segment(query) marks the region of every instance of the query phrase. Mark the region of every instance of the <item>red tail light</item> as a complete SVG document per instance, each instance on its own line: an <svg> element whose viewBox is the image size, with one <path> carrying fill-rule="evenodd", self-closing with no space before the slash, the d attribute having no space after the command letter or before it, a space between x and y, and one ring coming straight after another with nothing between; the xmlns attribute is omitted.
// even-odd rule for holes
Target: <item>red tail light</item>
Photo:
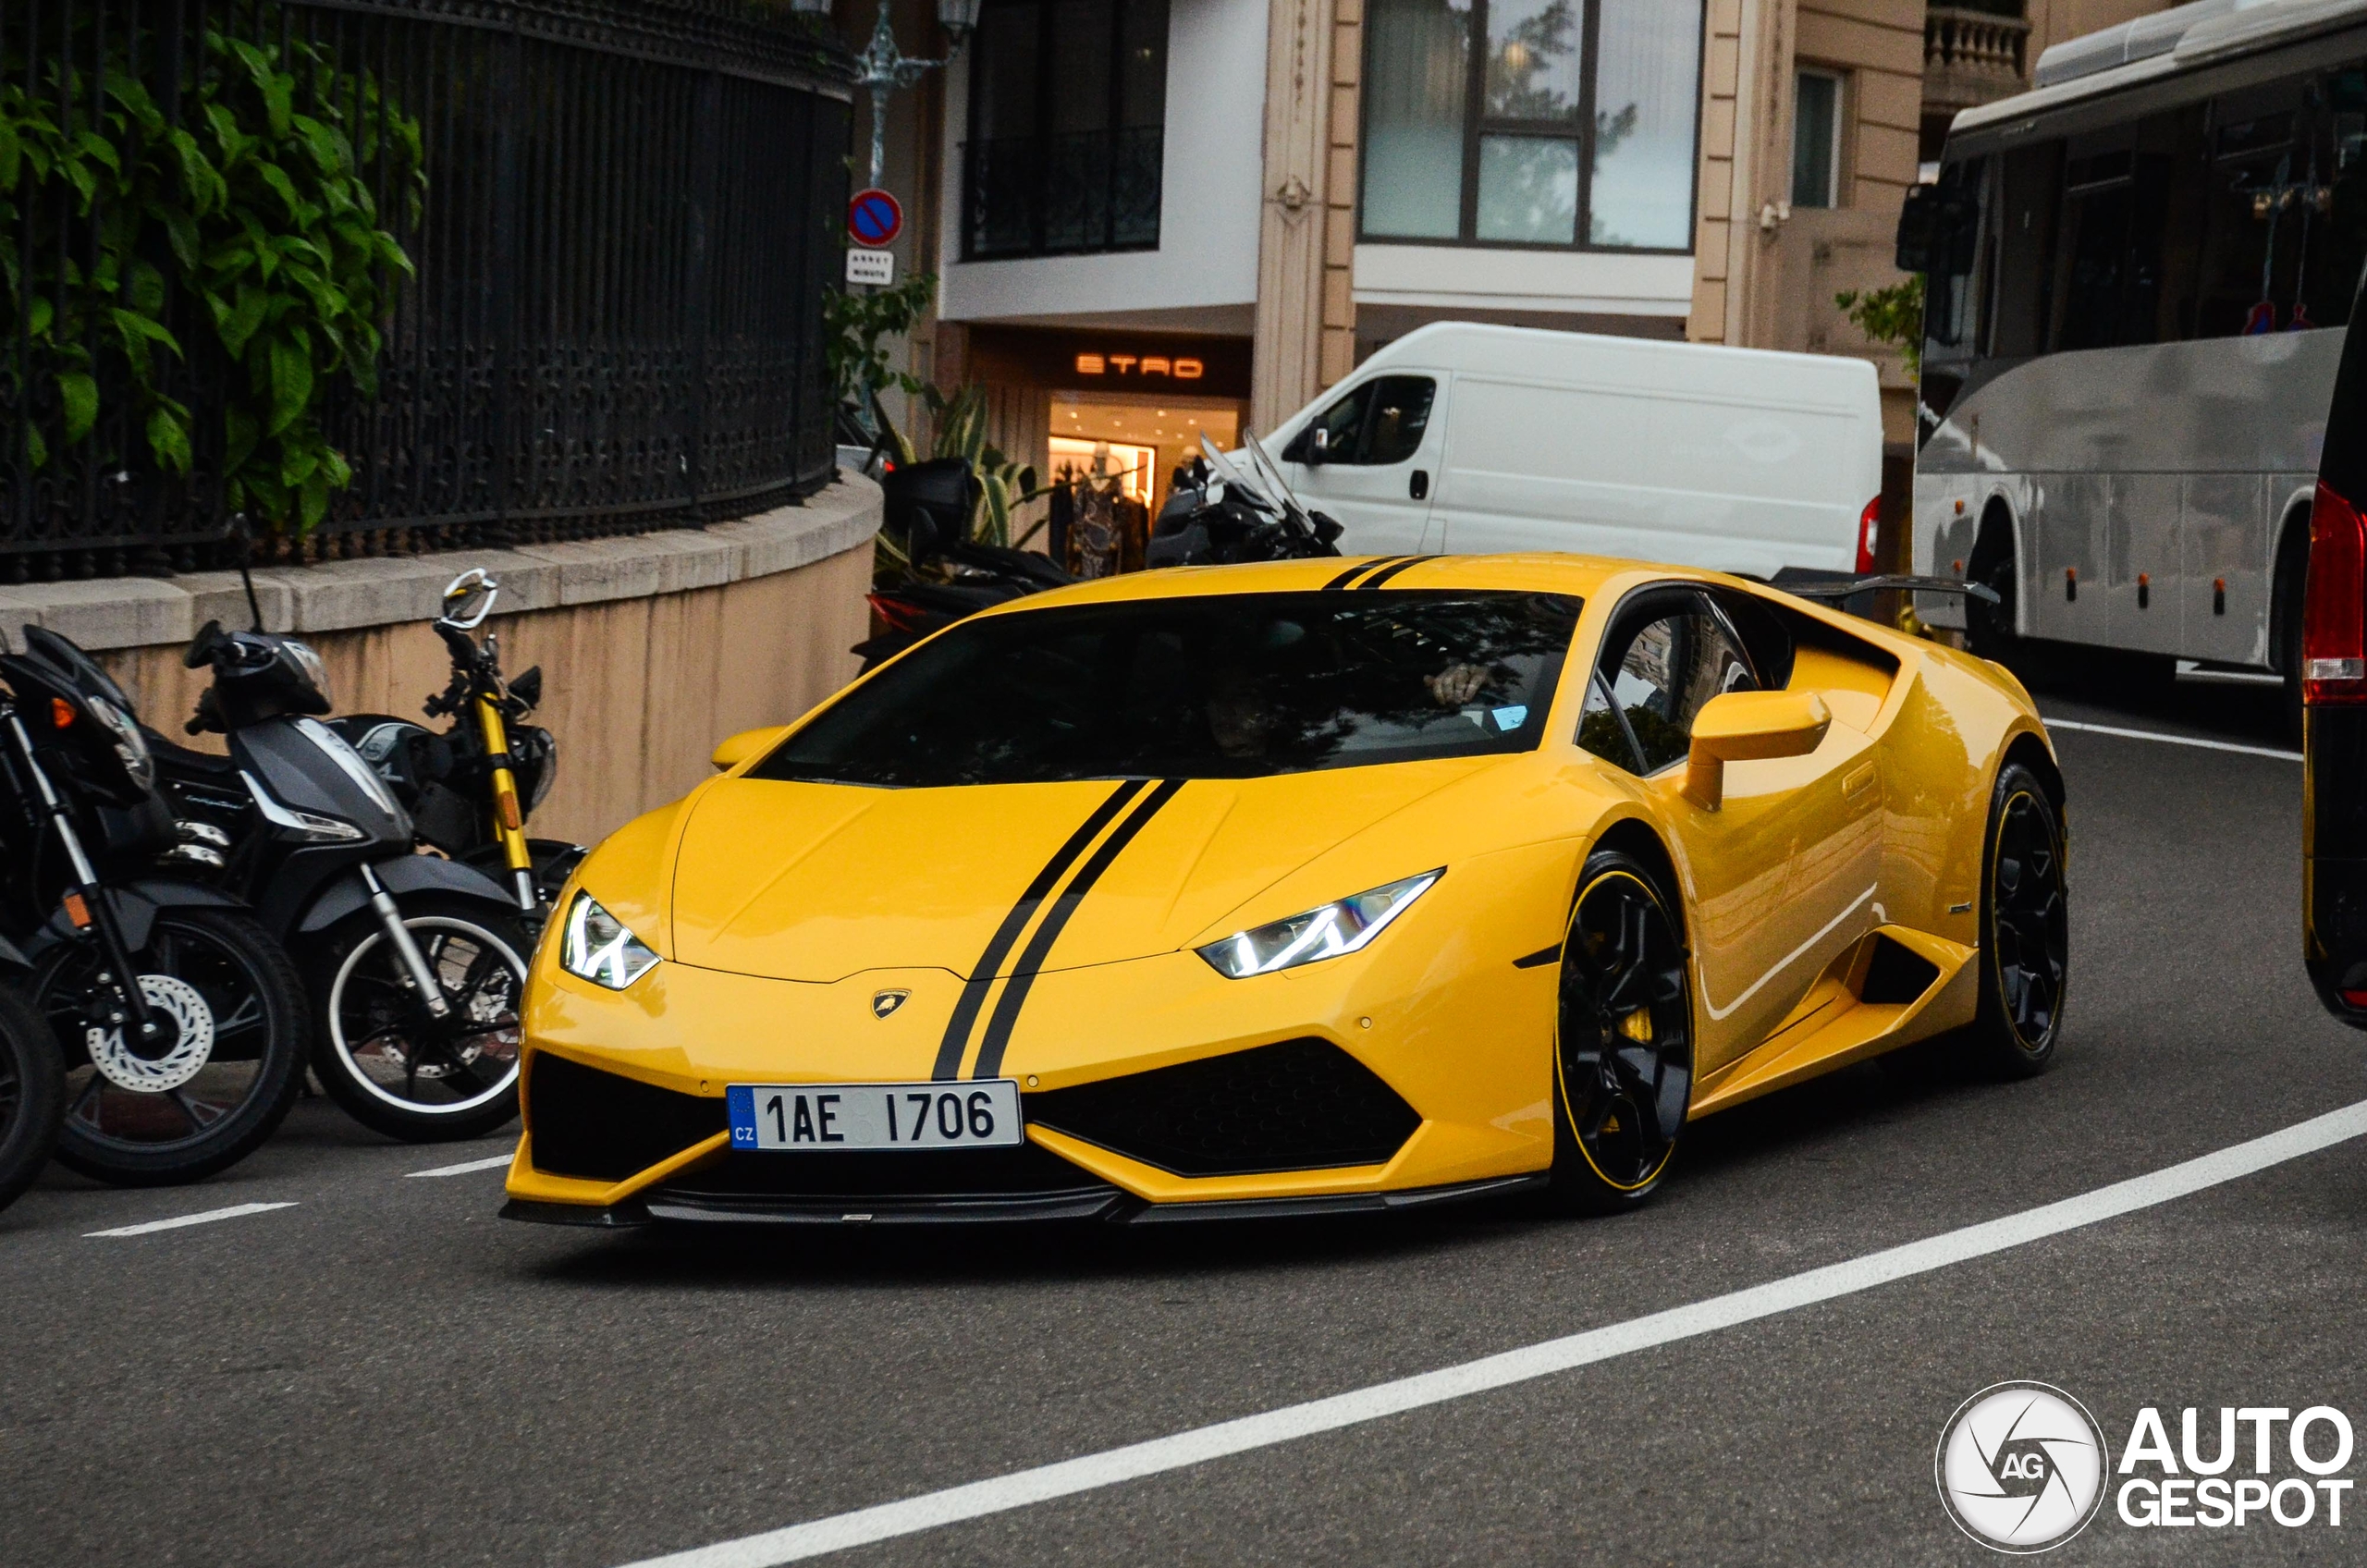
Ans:
<svg viewBox="0 0 2367 1568"><path fill-rule="evenodd" d="M926 611L897 598L890 594L875 593L867 595L868 602L883 621L894 631L912 631Z"/></svg>
<svg viewBox="0 0 2367 1568"><path fill-rule="evenodd" d="M2311 515L2311 541L2302 635L2304 701L2312 705L2367 703L2367 533L2359 509L2323 483L2316 489Z"/></svg>
<svg viewBox="0 0 2367 1568"><path fill-rule="evenodd" d="M1870 575L1875 570L1881 496L1877 496L1867 503L1862 512L1858 531L1855 572L1858 576Z"/></svg>

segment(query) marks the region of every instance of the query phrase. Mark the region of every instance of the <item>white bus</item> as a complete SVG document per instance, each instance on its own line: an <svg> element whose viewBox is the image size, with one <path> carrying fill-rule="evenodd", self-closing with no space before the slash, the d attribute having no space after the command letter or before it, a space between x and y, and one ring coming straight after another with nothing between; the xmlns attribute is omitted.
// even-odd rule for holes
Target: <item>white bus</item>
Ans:
<svg viewBox="0 0 2367 1568"><path fill-rule="evenodd" d="M2367 243L2367 0L2204 0L2053 47L2038 62L2034 91L1957 116L1934 185L1919 188L1901 224L1901 263L1927 263L1912 569L1989 584L2001 602L1921 594L1916 610L1930 624L1965 629L1975 650L2010 662L2040 641L2268 671L2293 678L2312 489L2334 376Z"/></svg>

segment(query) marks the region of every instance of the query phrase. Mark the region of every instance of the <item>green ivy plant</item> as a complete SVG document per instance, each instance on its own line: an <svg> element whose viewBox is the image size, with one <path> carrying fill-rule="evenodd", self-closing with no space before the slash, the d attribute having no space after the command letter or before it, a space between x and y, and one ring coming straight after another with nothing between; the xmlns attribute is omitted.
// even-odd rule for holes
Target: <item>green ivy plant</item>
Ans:
<svg viewBox="0 0 2367 1568"><path fill-rule="evenodd" d="M912 397L923 393L924 381L892 367L883 339L906 336L924 319L933 300L938 279L934 274L916 274L900 285L859 294L829 290L824 300L826 362L838 401L879 434L876 411L878 396L893 387Z"/></svg>
<svg viewBox="0 0 2367 1568"><path fill-rule="evenodd" d="M68 447L89 440L100 419L103 386L120 386L156 466L177 476L190 472L199 418L217 420L225 506L280 531L309 532L352 474L349 461L325 438L319 417L330 387L342 376L364 398L374 393L388 279L413 275L409 255L381 224L372 187L383 177L415 222L425 184L418 124L387 105L371 74L341 69L331 51L298 41L264 46L208 32L203 43L209 67L184 95L179 124L169 123L147 86L117 67L101 73L97 112L61 118L57 104L88 102L88 79L54 62L35 94L12 65L0 93L0 230L27 239L22 249L0 251L0 306L24 325L31 375L54 383L60 410L54 435ZM201 350L228 372L220 403L199 415L166 391L168 364ZM56 456L29 413L24 446L36 469Z"/></svg>
<svg viewBox="0 0 2367 1568"><path fill-rule="evenodd" d="M1919 380L1925 291L1925 277L1918 273L1895 285L1879 289L1841 291L1834 296L1835 305L1874 342L1890 345L1899 350L1908 380Z"/></svg>

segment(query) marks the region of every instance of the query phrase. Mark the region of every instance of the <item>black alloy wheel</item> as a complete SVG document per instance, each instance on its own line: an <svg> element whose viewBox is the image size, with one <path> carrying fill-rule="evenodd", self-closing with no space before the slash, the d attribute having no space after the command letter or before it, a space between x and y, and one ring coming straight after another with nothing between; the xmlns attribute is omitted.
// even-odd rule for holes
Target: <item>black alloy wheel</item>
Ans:
<svg viewBox="0 0 2367 1568"><path fill-rule="evenodd" d="M2068 969L2068 928L2064 833L2058 814L2041 780L2030 767L2015 762L2001 769L1990 811L1981 896L1981 994L1973 1037L1981 1065L2005 1077L2024 1077L2042 1072L2053 1060L2061 1034Z"/></svg>
<svg viewBox="0 0 2367 1568"><path fill-rule="evenodd" d="M59 1162L87 1176L122 1185L171 1184L197 1180L234 1165L267 1139L289 1109L300 1086L307 1016L301 985L283 950L251 916L223 908L167 908L157 913L143 949L133 955L141 990L162 1032L143 1044L113 1017L121 1002L92 941L77 941L48 954L35 976L32 995L67 1067L66 1109L55 1153Z"/></svg>
<svg viewBox="0 0 2367 1568"><path fill-rule="evenodd" d="M1667 900L1650 869L1623 852L1600 851L1588 860L1561 953L1555 1052L1556 1149L1551 1190L1559 1206L1576 1212L1613 1213L1642 1203L1666 1171L1689 1111L1694 1067L1689 963Z"/></svg>
<svg viewBox="0 0 2367 1568"><path fill-rule="evenodd" d="M313 1062L324 1087L356 1120L380 1133L414 1143L481 1137L517 1116L521 1018L530 944L514 918L470 901L426 896L400 900L401 917L442 990L448 1011L439 1018L414 998L399 956L372 910L342 922L313 968L324 1011Z"/></svg>
<svg viewBox="0 0 2367 1568"><path fill-rule="evenodd" d="M65 1096L64 1064L55 1041L44 1021L11 983L0 982L0 1208L7 1206L33 1182L48 1160L56 1141Z"/></svg>

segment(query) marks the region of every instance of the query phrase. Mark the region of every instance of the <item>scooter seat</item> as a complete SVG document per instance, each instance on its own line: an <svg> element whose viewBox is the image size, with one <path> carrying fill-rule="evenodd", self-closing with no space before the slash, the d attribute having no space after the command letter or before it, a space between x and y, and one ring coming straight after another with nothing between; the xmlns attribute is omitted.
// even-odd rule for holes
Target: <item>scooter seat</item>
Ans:
<svg viewBox="0 0 2367 1568"><path fill-rule="evenodd" d="M143 724L141 729L161 771L169 776L235 782L239 770L236 764L229 756L199 751L175 743Z"/></svg>

